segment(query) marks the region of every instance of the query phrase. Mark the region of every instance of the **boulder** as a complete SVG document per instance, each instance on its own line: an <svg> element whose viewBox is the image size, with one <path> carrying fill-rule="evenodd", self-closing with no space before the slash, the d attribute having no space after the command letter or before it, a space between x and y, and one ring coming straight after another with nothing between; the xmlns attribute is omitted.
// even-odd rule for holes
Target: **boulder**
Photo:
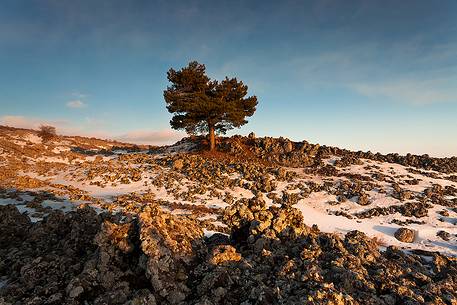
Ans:
<svg viewBox="0 0 457 305"><path fill-rule="evenodd" d="M395 238L401 242L410 243L414 242L415 237L415 233L413 230L406 228L399 228L394 234Z"/></svg>
<svg viewBox="0 0 457 305"><path fill-rule="evenodd" d="M208 259L208 262L213 265L217 265L222 264L228 262L235 262L240 261L242 257L241 256L236 250L233 246L227 245L219 245L215 247L214 247L211 252Z"/></svg>
<svg viewBox="0 0 457 305"><path fill-rule="evenodd" d="M144 266L146 270L146 274L149 279L154 290L157 291L160 297L172 304L177 304L183 301L186 297L190 290L187 284L187 270L196 256L196 249L202 247L203 243L203 232L196 222L183 218L179 218L167 213L163 213L158 206L147 206L139 216L141 249L145 255L144 260Z"/></svg>

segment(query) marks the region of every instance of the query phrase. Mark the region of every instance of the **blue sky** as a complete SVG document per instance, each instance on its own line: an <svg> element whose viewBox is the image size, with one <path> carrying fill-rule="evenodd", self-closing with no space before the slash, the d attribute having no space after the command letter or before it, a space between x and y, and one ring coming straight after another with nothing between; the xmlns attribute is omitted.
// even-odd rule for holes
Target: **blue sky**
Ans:
<svg viewBox="0 0 457 305"><path fill-rule="evenodd" d="M0 124L33 127L43 122L54 124L62 132L158 143L173 141L183 135L169 130L170 116L164 107L163 92L167 85L166 72L171 66L178 69L193 59L206 64L208 75L214 78L237 77L249 86L249 91L260 99L258 109L248 124L232 133L278 136L347 148L386 152L414 153L441 156L457 155L457 119L457 1L331 1L185 1L1 0L0 8Z"/></svg>

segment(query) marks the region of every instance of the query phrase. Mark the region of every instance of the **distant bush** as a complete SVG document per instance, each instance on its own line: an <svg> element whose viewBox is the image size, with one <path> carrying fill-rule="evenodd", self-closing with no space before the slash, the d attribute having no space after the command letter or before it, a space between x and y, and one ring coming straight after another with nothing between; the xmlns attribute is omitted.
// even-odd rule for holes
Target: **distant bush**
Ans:
<svg viewBox="0 0 457 305"><path fill-rule="evenodd" d="M56 137L56 128L52 126L48 125L41 125L39 128L38 135L42 140L43 142L47 142L51 140Z"/></svg>

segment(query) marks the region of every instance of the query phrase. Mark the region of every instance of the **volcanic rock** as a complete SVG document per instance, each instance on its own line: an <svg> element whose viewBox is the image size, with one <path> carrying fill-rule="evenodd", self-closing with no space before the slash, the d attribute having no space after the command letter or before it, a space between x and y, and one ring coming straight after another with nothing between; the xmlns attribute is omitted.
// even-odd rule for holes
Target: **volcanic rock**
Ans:
<svg viewBox="0 0 457 305"><path fill-rule="evenodd" d="M415 242L414 241L415 237L415 233L413 230L406 228L399 228L395 233L394 235L396 239L402 242L409 243Z"/></svg>

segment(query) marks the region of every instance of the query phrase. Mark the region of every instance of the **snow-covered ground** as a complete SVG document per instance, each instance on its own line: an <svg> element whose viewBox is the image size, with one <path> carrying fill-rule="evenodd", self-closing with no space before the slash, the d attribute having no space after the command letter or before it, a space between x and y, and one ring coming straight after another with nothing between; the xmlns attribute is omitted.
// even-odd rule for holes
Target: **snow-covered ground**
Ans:
<svg viewBox="0 0 457 305"><path fill-rule="evenodd" d="M190 151L194 148L192 144L184 143L166 148L158 154L132 153L125 149L113 150L113 155L78 155L69 157L71 150L71 141L56 141L46 152L36 157L27 157L22 160L32 160L31 164L23 163L17 173L21 176L37 181L37 185L16 190L5 188L0 197L0 205L12 204L17 206L20 211L29 215L33 221L40 221L50 209L58 209L67 212L87 203L101 211L111 204L115 204L122 196L127 195L138 201L145 194L152 194L154 199L174 214L191 214L195 212L198 219L222 228L221 215L223 209L241 198L251 198L255 193L247 186L256 181L250 181L237 172L226 172L221 177L238 182L220 189L211 185L202 185L199 181L179 170L158 160ZM394 245L407 249L420 249L457 255L457 208L433 203L424 217L406 216L398 212L358 219L357 214L375 208L387 208L417 201L427 188L437 185L456 188L457 183L446 179L445 174L423 170L417 173L402 165L361 159L362 163L340 168L338 176L324 176L306 173L302 168L284 168L297 174L292 181L275 181L276 186L270 193L275 193L279 198L284 193L301 195L294 206L302 212L306 225L317 224L321 231L345 233L352 230L359 230L378 239L381 245ZM350 175L356 174L373 178L368 183L375 185L366 191L370 204L360 206L356 197L339 202L335 191L343 181L354 182ZM399 227L407 227L417 232L414 243L402 243L393 236ZM30 134L24 137L12 136L11 141L22 147L27 142L38 145L42 144L40 138ZM2 149L1 157L6 158L1 164L7 168L13 164L11 160L20 160L21 156L15 156ZM411 192L412 198L403 201L394 196L395 184L403 190ZM312 186L330 184L331 188L300 194ZM449 232L450 238L446 241L437 235L441 231ZM38 194L43 191L55 195L58 200L49 196L41 199ZM263 196L268 206L275 203L265 191ZM330 165L334 164L338 157L332 157L322 161ZM205 235L212 235L215 230L205 229ZM36 209L29 202L36 201L40 208ZM375 175L383 175L387 179L375 179ZM120 205L113 207L115 211L125 207ZM446 200L453 200L456 196L446 196ZM19 193L20 200L12 194Z"/></svg>

